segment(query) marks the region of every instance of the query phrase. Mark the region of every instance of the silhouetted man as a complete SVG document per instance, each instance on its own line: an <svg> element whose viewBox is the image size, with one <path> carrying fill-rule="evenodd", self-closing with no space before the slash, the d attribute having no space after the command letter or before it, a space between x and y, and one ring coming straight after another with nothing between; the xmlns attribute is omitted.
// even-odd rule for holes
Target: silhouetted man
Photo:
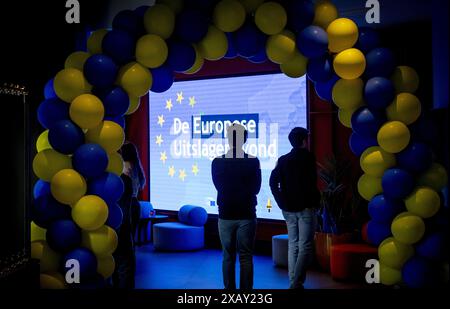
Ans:
<svg viewBox="0 0 450 309"><path fill-rule="evenodd" d="M319 205L320 199L320 195L317 186L317 176L315 156L306 149L308 133L306 129L299 127L295 127L290 133L288 138L293 148L289 153L280 157L275 168L272 172L270 178L270 185L272 193L278 205L282 210L283 215L286 221L288 232L288 264L290 284L290 289L302 289L306 276L306 270L313 256L313 246L316 218L314 209Z"/></svg>
<svg viewBox="0 0 450 309"><path fill-rule="evenodd" d="M222 265L224 285L225 289L236 289L235 276L236 250L239 254L240 270L240 289L253 289L253 251L256 228L256 212L257 196L261 185L261 173L259 160L245 153L242 148L246 141L248 133L242 125L234 124L227 128L227 133L230 149L225 155L215 158L212 163L212 179L218 192L217 203L219 207L219 216L218 225L220 238L223 250L223 261Z"/></svg>

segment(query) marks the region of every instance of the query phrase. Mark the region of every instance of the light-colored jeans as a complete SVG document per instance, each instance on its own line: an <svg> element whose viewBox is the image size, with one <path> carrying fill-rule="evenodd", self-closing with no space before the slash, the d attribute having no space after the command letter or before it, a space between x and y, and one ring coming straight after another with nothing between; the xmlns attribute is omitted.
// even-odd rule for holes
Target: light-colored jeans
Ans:
<svg viewBox="0 0 450 309"><path fill-rule="evenodd" d="M306 270L313 258L314 237L316 222L316 215L313 209L308 208L299 212L292 212L282 211L283 215L286 221L288 233L288 265L290 284L290 289L302 288L306 277Z"/></svg>

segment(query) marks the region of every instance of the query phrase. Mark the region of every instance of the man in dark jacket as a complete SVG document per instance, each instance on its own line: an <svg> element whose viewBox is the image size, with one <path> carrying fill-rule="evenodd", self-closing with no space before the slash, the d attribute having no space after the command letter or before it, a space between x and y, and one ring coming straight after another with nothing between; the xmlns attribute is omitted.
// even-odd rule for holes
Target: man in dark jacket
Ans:
<svg viewBox="0 0 450 309"><path fill-rule="evenodd" d="M278 205L281 209L287 225L289 242L288 258L288 262L290 285L292 289L302 288L306 277L306 269L312 258L313 254L313 246L316 218L314 209L319 205L320 199L320 194L317 188L317 176L315 156L306 149L308 132L305 128L296 127L289 133L289 140L293 148L289 153L280 157L275 168L272 172L270 178L270 185L272 193Z"/></svg>
<svg viewBox="0 0 450 309"><path fill-rule="evenodd" d="M225 155L215 158L212 163L212 176L213 182L218 192L217 203L219 207L219 218L218 222L219 234L223 250L223 261L222 265L224 285L225 289L236 289L235 276L236 250L239 254L240 270L240 284L239 289L253 289L253 250L256 231L256 212L257 196L261 185L261 173L259 160L245 153L242 148L247 138L247 132L243 126L238 124L228 127L227 132L230 149Z"/></svg>

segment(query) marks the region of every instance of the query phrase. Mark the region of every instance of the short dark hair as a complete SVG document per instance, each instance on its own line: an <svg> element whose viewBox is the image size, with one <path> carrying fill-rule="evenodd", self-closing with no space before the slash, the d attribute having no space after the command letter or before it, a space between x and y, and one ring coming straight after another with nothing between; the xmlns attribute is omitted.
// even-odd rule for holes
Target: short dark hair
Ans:
<svg viewBox="0 0 450 309"><path fill-rule="evenodd" d="M233 138L234 138L234 132L242 134L243 133L244 140L244 144L245 144L248 138L248 132L246 128L242 125L238 123L233 123L232 125L227 128L227 133L228 139Z"/></svg>
<svg viewBox="0 0 450 309"><path fill-rule="evenodd" d="M303 143L307 138L309 134L309 131L306 129L302 127L294 127L289 134L288 138L291 144L294 148L302 146Z"/></svg>

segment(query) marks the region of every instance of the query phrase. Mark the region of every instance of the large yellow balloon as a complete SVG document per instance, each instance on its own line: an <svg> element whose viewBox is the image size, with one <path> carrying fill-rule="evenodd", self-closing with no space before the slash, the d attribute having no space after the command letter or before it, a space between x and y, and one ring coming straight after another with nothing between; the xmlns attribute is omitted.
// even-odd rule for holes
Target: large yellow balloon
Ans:
<svg viewBox="0 0 450 309"><path fill-rule="evenodd" d="M91 94L83 94L74 99L70 106L69 112L71 120L83 129L90 129L98 126L103 119L105 111L102 101L97 97Z"/></svg>
<svg viewBox="0 0 450 309"><path fill-rule="evenodd" d="M241 3L244 7L246 11L246 12L251 14L255 12L259 6L263 4L265 0L240 0Z"/></svg>
<svg viewBox="0 0 450 309"><path fill-rule="evenodd" d="M130 104L128 109L126 113L126 115L128 115L132 114L139 109L140 105L140 97L130 97Z"/></svg>
<svg viewBox="0 0 450 309"><path fill-rule="evenodd" d="M36 148L37 152L40 152L47 149L52 149L52 148L48 140L48 136L49 130L44 130L39 136L36 142Z"/></svg>
<svg viewBox="0 0 450 309"><path fill-rule="evenodd" d="M147 10L144 16L144 24L146 31L150 34L155 34L159 36L164 39L168 39L172 34L174 30L175 24L175 15L168 5L160 4L156 4Z"/></svg>
<svg viewBox="0 0 450 309"><path fill-rule="evenodd" d="M149 70L140 64L136 62L131 62L120 69L117 82L130 96L135 97L140 97L146 94L150 89L152 85L152 76Z"/></svg>
<svg viewBox="0 0 450 309"><path fill-rule="evenodd" d="M302 76L306 74L307 66L308 62L308 58L307 58L297 50L296 49L294 57L287 61L281 64L280 67L281 71L286 75L292 78L297 78Z"/></svg>
<svg viewBox="0 0 450 309"><path fill-rule="evenodd" d="M31 242L38 240L45 240L46 238L46 229L42 228L41 227L37 225L32 221L31 224L30 229L31 239L30 237Z"/></svg>
<svg viewBox="0 0 450 309"><path fill-rule="evenodd" d="M55 271L53 272L40 274L40 288L43 289L65 289L67 288L65 279L63 275L60 273Z"/></svg>
<svg viewBox="0 0 450 309"><path fill-rule="evenodd" d="M40 261L40 273L51 271L56 271L59 269L61 256L58 252L55 251L50 248L45 240L37 240L31 242L31 257Z"/></svg>
<svg viewBox="0 0 450 309"><path fill-rule="evenodd" d="M202 68L204 63L204 59L203 57L196 46L194 44L194 48L196 53L196 58L194 63L192 67L188 70L183 73L187 74L194 74L198 72Z"/></svg>
<svg viewBox="0 0 450 309"><path fill-rule="evenodd" d="M419 77L416 71L412 68L408 66L398 66L395 70L391 78L397 93L407 92L408 93L412 93L416 92L419 86Z"/></svg>
<svg viewBox="0 0 450 309"><path fill-rule="evenodd" d="M370 147L364 151L360 158L360 164L363 171L367 174L377 177L382 177L385 171L390 168L396 166L396 159L394 154L386 152L382 148L377 146L372 146L374 147Z"/></svg>
<svg viewBox="0 0 450 309"><path fill-rule="evenodd" d="M341 124L348 128L351 128L351 119L353 114L356 110L358 108L352 109L344 109L340 108L338 111L338 118Z"/></svg>
<svg viewBox="0 0 450 309"><path fill-rule="evenodd" d="M223 58L227 52L228 48L228 41L225 33L214 26L209 26L208 31L205 37L199 42L197 46L200 53L205 59L212 60L217 60Z"/></svg>
<svg viewBox="0 0 450 309"><path fill-rule="evenodd" d="M366 66L366 62L364 54L359 50L355 48L352 48L341 51L339 54L337 54L333 62L333 66L335 71L338 76L344 79L356 79L360 77L363 73Z"/></svg>
<svg viewBox="0 0 450 309"><path fill-rule="evenodd" d="M74 221L81 229L90 231L95 230L99 228L104 225L108 217L108 207L103 199L95 195L86 195L80 199L73 205L72 210L72 217Z"/></svg>
<svg viewBox="0 0 450 309"><path fill-rule="evenodd" d="M86 193L87 189L86 181L79 173L72 169L63 169L54 175L51 181L51 192L54 198L58 201L64 204L71 205L75 203Z"/></svg>
<svg viewBox="0 0 450 309"><path fill-rule="evenodd" d="M35 240L37 241L32 241L30 245L30 255L32 259L35 259L40 260L42 256L43 249L46 242L45 240Z"/></svg>
<svg viewBox="0 0 450 309"><path fill-rule="evenodd" d="M237 30L242 26L245 21L246 16L246 12L244 7L239 1L235 0L222 0L216 5L214 9L213 16L214 25L219 29L224 32L233 32Z"/></svg>
<svg viewBox="0 0 450 309"><path fill-rule="evenodd" d="M379 245L378 250L379 262L389 267L397 269L401 269L405 262L414 255L414 248L410 245L399 242L392 237L386 239Z"/></svg>
<svg viewBox="0 0 450 309"><path fill-rule="evenodd" d="M259 6L255 14L255 23L260 30L264 33L268 35L274 35L281 32L285 27L287 23L287 15L285 10L281 4L274 2L266 2Z"/></svg>
<svg viewBox="0 0 450 309"><path fill-rule="evenodd" d="M108 32L108 30L104 29L100 29L93 32L92 33L89 37L87 41L87 48L90 54L101 54L102 52L102 43L103 39Z"/></svg>
<svg viewBox="0 0 450 309"><path fill-rule="evenodd" d="M152 34L148 34L143 36L137 41L136 50L136 60L141 64L149 68L156 68L162 65L166 61L168 54L168 48L166 42L162 38L157 35Z"/></svg>
<svg viewBox="0 0 450 309"><path fill-rule="evenodd" d="M70 103L77 97L82 94L89 93L91 87L84 77L82 71L72 68L68 68L58 72L54 79L54 88L55 92L60 99L66 102Z"/></svg>
<svg viewBox="0 0 450 309"><path fill-rule="evenodd" d="M445 188L448 182L448 177L446 169L441 164L437 163L433 163L431 167L426 171L420 175L417 181L418 185L422 186L426 186L431 188L438 192Z"/></svg>
<svg viewBox="0 0 450 309"><path fill-rule="evenodd" d="M378 144L386 151L390 153L397 153L401 151L406 148L409 143L410 139L410 132L407 126L403 123L399 121L391 121L386 123L382 126L378 132L377 137Z"/></svg>
<svg viewBox="0 0 450 309"><path fill-rule="evenodd" d="M103 276L103 278L107 279L107 278L111 277L114 272L115 266L115 261L112 255L107 255L103 256L97 257L97 273Z"/></svg>
<svg viewBox="0 0 450 309"><path fill-rule="evenodd" d="M396 217L393 221L391 227L391 231L395 239L400 242L406 244L413 244L418 242L423 236L425 232L425 225L423 221L419 216L412 214L408 212L403 212Z"/></svg>
<svg viewBox="0 0 450 309"><path fill-rule="evenodd" d="M159 4L163 4L167 6L176 14L180 13L182 11L183 7L183 0L158 0L157 3Z"/></svg>
<svg viewBox="0 0 450 309"><path fill-rule="evenodd" d="M384 285L391 286L400 283L402 279L401 271L397 269L392 268L380 263L380 282Z"/></svg>
<svg viewBox="0 0 450 309"><path fill-rule="evenodd" d="M350 48L354 46L358 39L358 28L356 24L351 20L347 18L340 18L331 22L327 28L327 31L329 43L329 50L334 53L337 53Z"/></svg>
<svg viewBox="0 0 450 309"><path fill-rule="evenodd" d="M98 229L94 231L82 231L82 246L91 250L97 257L101 257L110 255L116 250L118 243L118 237L115 231L108 226L104 225Z"/></svg>
<svg viewBox="0 0 450 309"><path fill-rule="evenodd" d="M350 110L354 110L363 104L363 96L364 82L359 78L357 79L341 79L337 81L333 87L332 91L332 95L333 101L339 108Z"/></svg>
<svg viewBox="0 0 450 309"><path fill-rule="evenodd" d="M32 164L35 175L39 178L47 182L50 182L53 176L60 170L72 168L71 158L52 149L46 149L36 154Z"/></svg>
<svg viewBox="0 0 450 309"><path fill-rule="evenodd" d="M282 64L289 61L296 56L296 47L295 36L291 31L285 30L278 34L273 35L268 38L266 45L266 52L268 57L271 61L275 63Z"/></svg>
<svg viewBox="0 0 450 309"><path fill-rule="evenodd" d="M122 157L119 153L115 152L108 154L108 165L106 171L112 173L113 173L119 176L122 174L123 170L123 161Z"/></svg>
<svg viewBox="0 0 450 309"><path fill-rule="evenodd" d="M440 207L440 198L438 194L432 189L428 187L418 187L405 199L405 203L407 210L411 213L419 216L423 218L429 218L435 215L438 211Z"/></svg>
<svg viewBox="0 0 450 309"><path fill-rule="evenodd" d="M358 182L357 187L358 185L358 191L363 198L368 201L369 201L376 195L382 193L383 189L382 188L382 182L380 177L375 177L367 174L363 174L359 179Z"/></svg>
<svg viewBox="0 0 450 309"><path fill-rule="evenodd" d="M386 110L387 118L390 120L397 120L402 122L408 125L416 121L419 117L421 113L421 104L419 100L415 95L408 93L399 93L396 97L392 103L388 106Z"/></svg>
<svg viewBox="0 0 450 309"><path fill-rule="evenodd" d="M93 129L88 130L86 134L86 138L88 142L96 143L100 145L106 152L110 153L118 151L123 144L125 139L125 135L123 130L121 126L116 123L112 121L103 121L100 125Z"/></svg>
<svg viewBox="0 0 450 309"><path fill-rule="evenodd" d="M83 72L85 62L90 56L90 54L86 52L80 51L76 51L78 52L74 52L68 56L65 62L65 69L69 68L73 68Z"/></svg>
<svg viewBox="0 0 450 309"><path fill-rule="evenodd" d="M315 9L315 16L313 22L313 24L321 27L326 30L330 23L335 20L338 16L338 12L336 7L331 1L325 0L326 1L321 0L316 2Z"/></svg>

